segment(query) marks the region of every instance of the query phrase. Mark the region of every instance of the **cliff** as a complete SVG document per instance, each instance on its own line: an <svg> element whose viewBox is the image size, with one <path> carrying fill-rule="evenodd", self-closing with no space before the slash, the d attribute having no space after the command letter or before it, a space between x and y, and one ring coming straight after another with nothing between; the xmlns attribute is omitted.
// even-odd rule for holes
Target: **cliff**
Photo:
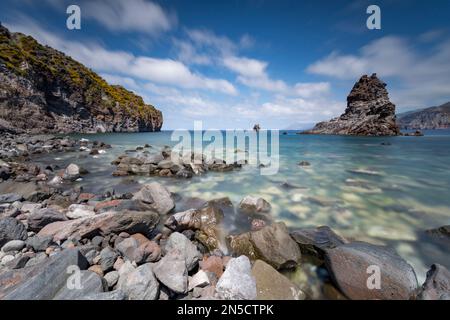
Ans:
<svg viewBox="0 0 450 320"><path fill-rule="evenodd" d="M386 84L379 80L375 73L371 76L364 75L360 79L354 86L347 98L347 107L344 113L340 116L329 121L316 124L314 128L303 133L310 134L325 134L348 135L375 136L393 136L401 134L396 122L395 109L395 105L390 102L386 88Z"/></svg>
<svg viewBox="0 0 450 320"><path fill-rule="evenodd" d="M400 114L397 115L398 123L401 128L409 130L413 129L414 130L418 129L422 130L431 129L446 129L450 128L450 101L440 106L423 109Z"/></svg>
<svg viewBox="0 0 450 320"><path fill-rule="evenodd" d="M163 123L162 113L154 107L144 103L142 98L120 86L109 85L106 81L94 72L65 54L47 46L43 46L30 36L26 36L20 33L12 33L6 28L0 25L0 130L15 132L42 133L99 132L122 132L159 131Z"/></svg>

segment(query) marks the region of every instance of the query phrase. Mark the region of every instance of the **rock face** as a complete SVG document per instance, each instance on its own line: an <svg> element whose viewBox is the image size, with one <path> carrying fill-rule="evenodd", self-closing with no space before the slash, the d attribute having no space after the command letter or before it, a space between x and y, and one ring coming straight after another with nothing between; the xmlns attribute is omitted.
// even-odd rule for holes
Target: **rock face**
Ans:
<svg viewBox="0 0 450 320"><path fill-rule="evenodd" d="M450 101L442 105L419 110L402 113L397 115L398 123L401 129L413 130L440 129L446 129L450 128Z"/></svg>
<svg viewBox="0 0 450 320"><path fill-rule="evenodd" d="M354 86L347 98L347 107L344 114L327 122L319 122L313 129L303 132L307 134L324 134L347 135L374 136L395 136L400 134L400 130L396 123L395 109L395 105L390 102L386 88L386 84L379 80L375 73L371 76L364 75L360 79Z"/></svg>
<svg viewBox="0 0 450 320"><path fill-rule="evenodd" d="M162 113L150 105L145 104L142 98L119 86L110 85L98 75L76 61L62 53L47 46L43 46L31 37L18 33L11 33L4 27L0 25L0 129L11 132L49 133L70 132L124 132L159 131L162 125Z"/></svg>
<svg viewBox="0 0 450 320"><path fill-rule="evenodd" d="M417 289L417 279L413 268L404 260L394 252L385 247L355 241L347 244L343 244L333 249L327 249L325 257L325 264L333 280L342 292L346 296L350 299L361 300L377 299L396 300L407 300L413 298ZM379 287L369 287L368 283L373 284L370 277L376 273L368 267L378 267L380 276Z"/></svg>

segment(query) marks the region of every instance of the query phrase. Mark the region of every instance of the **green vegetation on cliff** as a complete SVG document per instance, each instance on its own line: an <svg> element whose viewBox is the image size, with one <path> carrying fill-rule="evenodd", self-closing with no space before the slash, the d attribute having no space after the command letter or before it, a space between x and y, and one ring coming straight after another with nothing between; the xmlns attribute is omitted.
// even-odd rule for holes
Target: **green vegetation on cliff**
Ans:
<svg viewBox="0 0 450 320"><path fill-rule="evenodd" d="M18 76L33 80L37 88L42 90L46 87L57 87L70 95L77 96L77 101L81 101L89 110L94 117L101 118L106 114L113 115L123 115L141 119L145 122L152 120L162 124L162 113L151 105L145 104L142 98L121 86L111 85L94 72L65 54L47 46L41 45L34 38L18 33L11 33L4 27L0 25L0 64Z"/></svg>

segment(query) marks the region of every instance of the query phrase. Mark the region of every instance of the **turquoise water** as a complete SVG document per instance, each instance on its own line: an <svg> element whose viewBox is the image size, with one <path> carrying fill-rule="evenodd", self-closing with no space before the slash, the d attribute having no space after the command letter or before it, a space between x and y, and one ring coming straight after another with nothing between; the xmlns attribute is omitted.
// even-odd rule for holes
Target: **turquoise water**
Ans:
<svg viewBox="0 0 450 320"><path fill-rule="evenodd" d="M101 192L113 188L119 191L134 191L140 188L138 184L156 180L167 186L169 190L179 195L177 206L179 210L187 208L185 202L190 196L207 200L228 196L236 206L244 196L249 194L263 197L272 204L272 216L274 220L283 220L290 228L323 225L328 225L344 236L373 243L390 245L415 268L420 282L424 279L426 271L433 262L450 267L449 248L425 235L423 231L450 223L450 131L427 132L425 137L357 137L298 135L293 132L280 136L280 171L274 176L261 176L257 167L247 166L238 171L223 173L211 173L188 180L154 177L111 177L114 167L109 162L125 151L148 143L156 149L165 145L173 146L177 143L170 139L171 131L155 133L76 135L93 140L101 140L114 146L96 159L89 155L83 159L77 153L52 156L51 160L62 167L73 161L91 171L81 182L86 191ZM312 166L302 167L297 164L301 161L308 161ZM290 184L290 189L283 186L286 182Z"/></svg>

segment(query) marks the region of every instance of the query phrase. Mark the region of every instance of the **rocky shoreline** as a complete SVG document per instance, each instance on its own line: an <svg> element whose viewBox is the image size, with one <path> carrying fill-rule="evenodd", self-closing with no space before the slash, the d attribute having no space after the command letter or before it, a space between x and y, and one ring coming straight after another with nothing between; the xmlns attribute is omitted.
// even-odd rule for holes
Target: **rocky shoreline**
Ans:
<svg viewBox="0 0 450 320"><path fill-rule="evenodd" d="M443 265L432 265L424 284L419 286L414 269L390 248L344 238L325 226L289 230L283 222L272 221L270 202L256 196L245 194L239 203L234 203L227 198L198 201L188 210L178 211L176 197L164 186L156 182L143 185L138 192L121 194L106 190L103 194L91 194L74 185L75 181L90 173L73 163L63 169L51 164L44 166L33 163L33 156L44 153L71 152L90 153L93 157L112 146L97 141L75 140L66 137L14 135L3 133L0 144L0 182L3 192L0 196L0 299L117 300L220 299L310 299L307 288L301 288L286 276L287 271L302 268L305 260L313 260L327 288L327 298L344 299L450 299L450 273ZM210 170L233 171L243 164L228 164L218 161L208 162L202 158L201 164L194 165L195 154L184 157L182 162L172 161L167 147L152 153L144 151L151 146L143 146L116 159L118 175L139 174L187 178ZM368 287L368 267L379 266L382 284L378 290ZM239 219L244 230L236 233L227 231L222 225L229 219ZM448 226L437 230L440 237L449 238Z"/></svg>

